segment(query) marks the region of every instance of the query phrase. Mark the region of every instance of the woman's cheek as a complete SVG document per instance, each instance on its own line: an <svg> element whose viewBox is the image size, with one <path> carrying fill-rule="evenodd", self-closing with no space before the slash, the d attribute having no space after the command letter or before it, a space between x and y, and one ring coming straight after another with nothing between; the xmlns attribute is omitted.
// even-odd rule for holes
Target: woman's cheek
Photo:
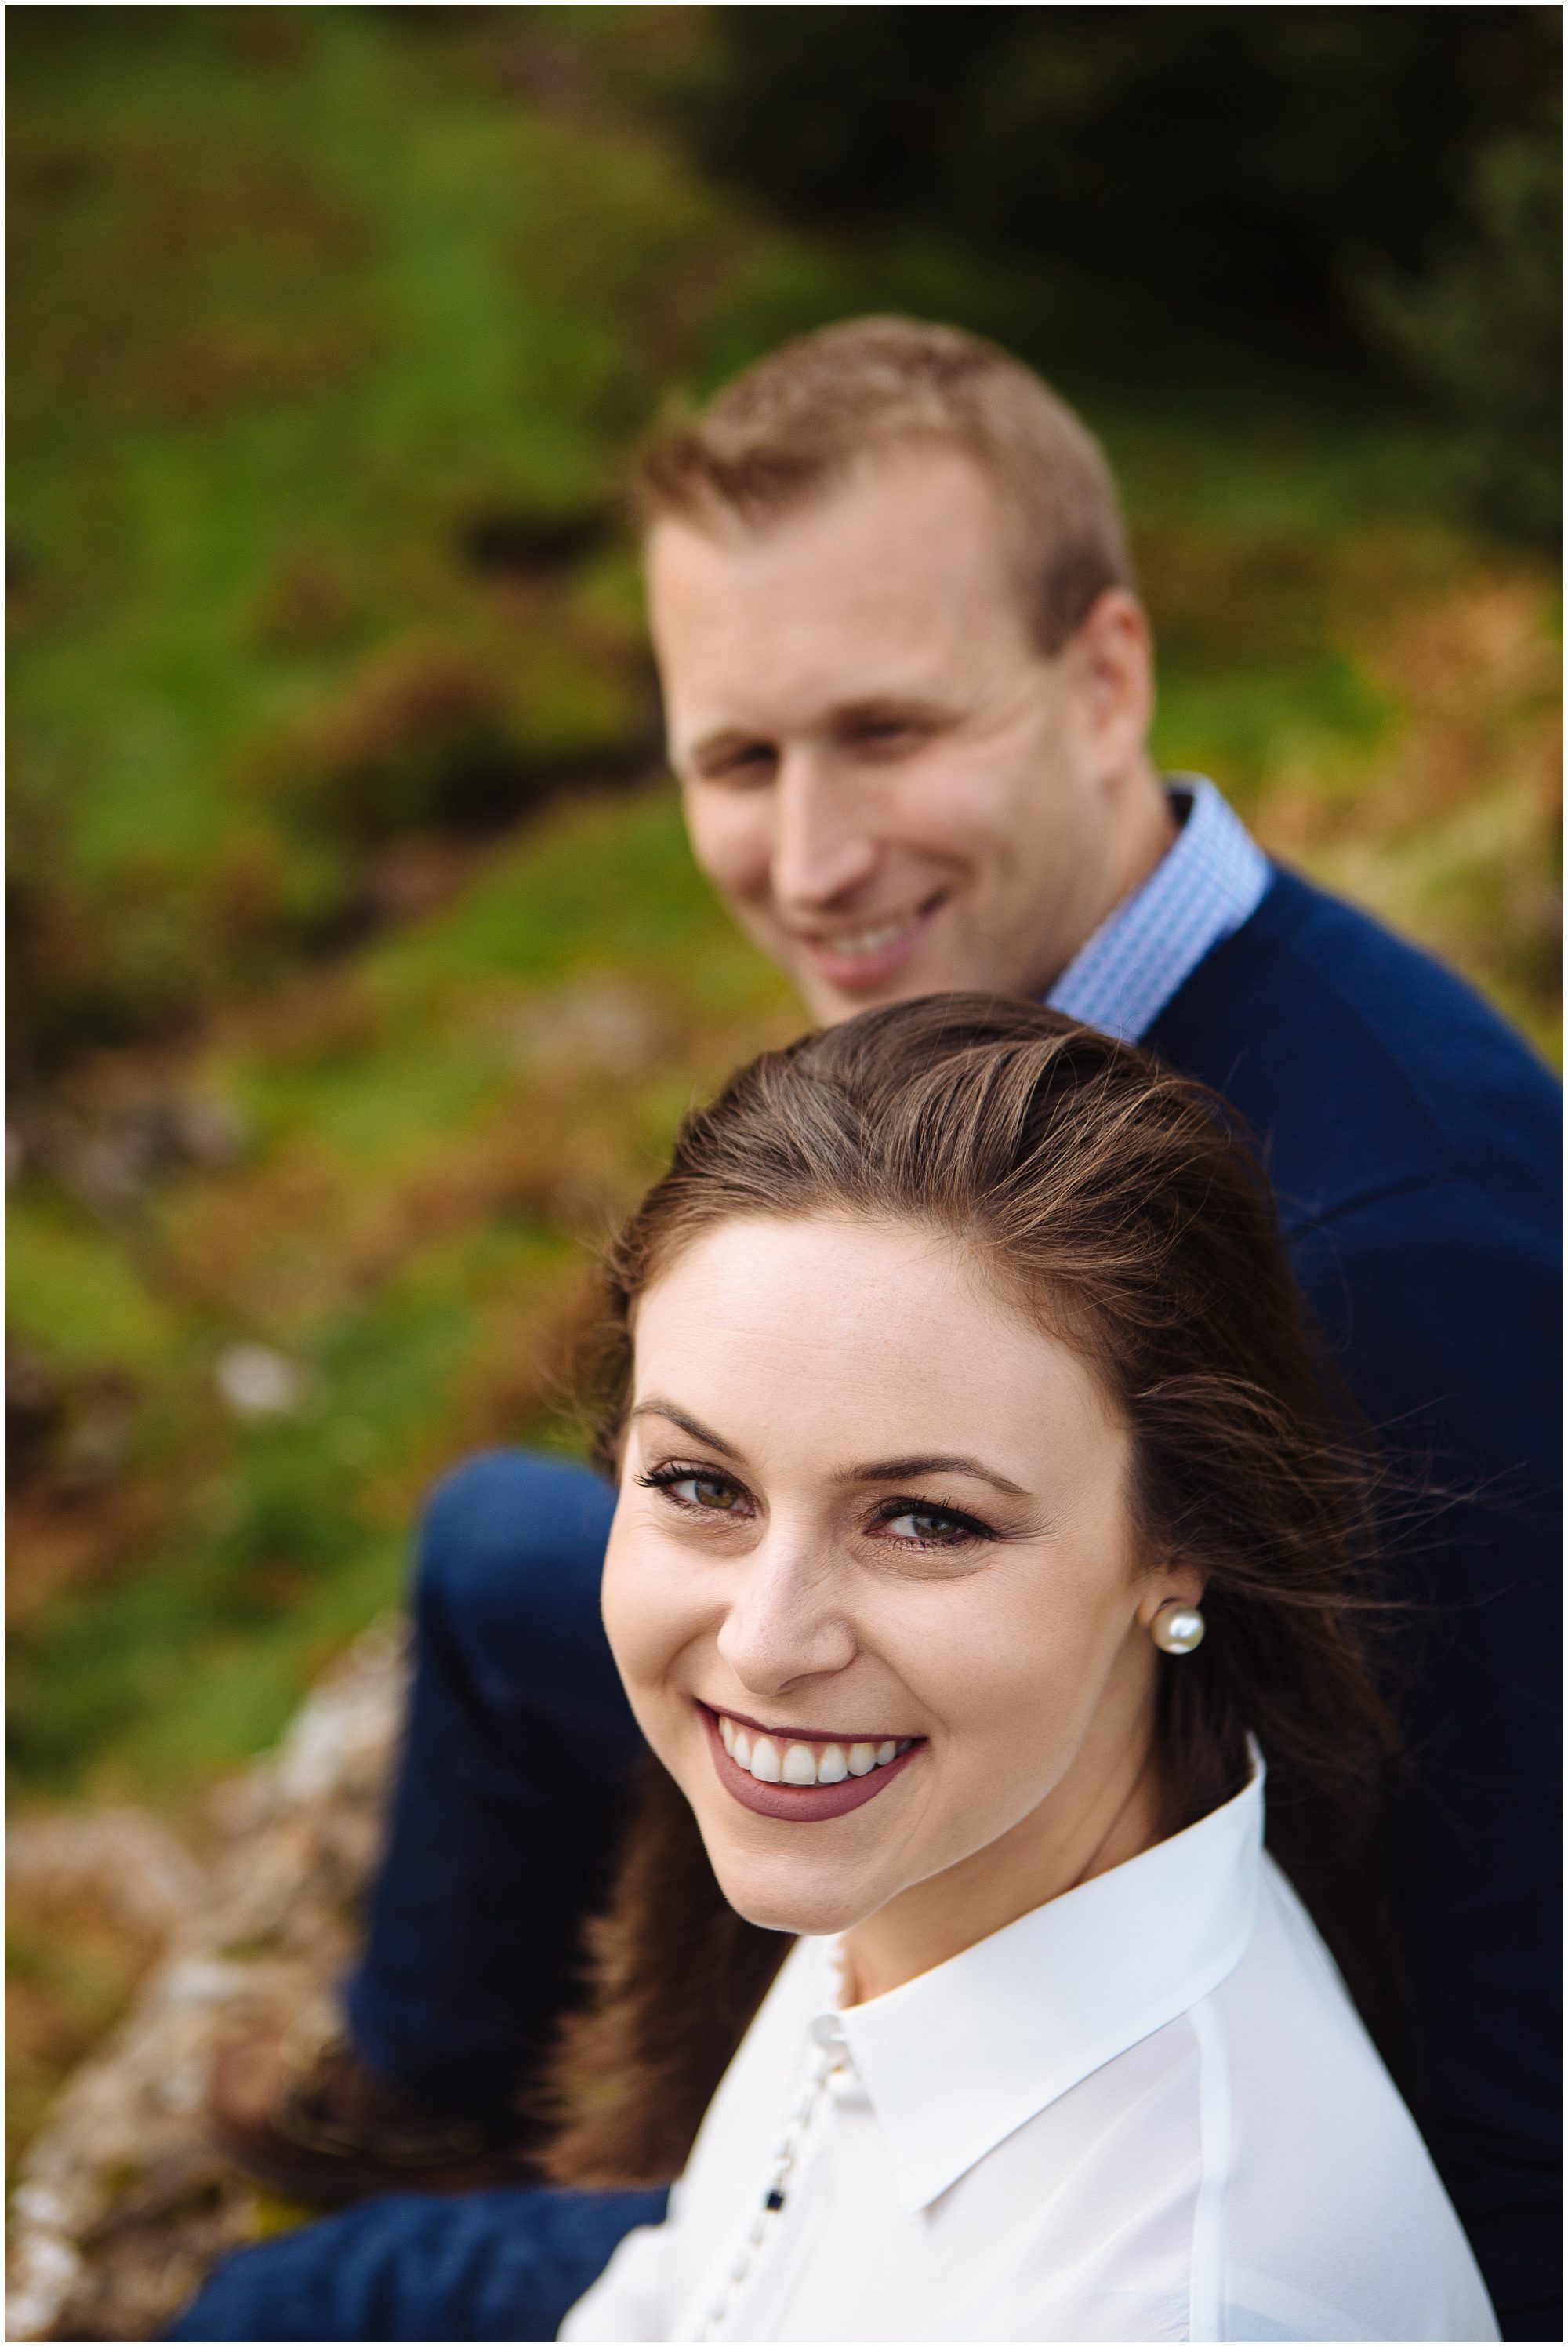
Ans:
<svg viewBox="0 0 1568 2347"><path fill-rule="evenodd" d="M601 1614L612 1655L630 1693L643 1682L659 1647L659 1610L654 1576L638 1569L638 1542L620 1529L619 1517L610 1533L601 1586Z"/></svg>
<svg viewBox="0 0 1568 2347"><path fill-rule="evenodd" d="M953 1751L988 1807L1030 1806L1048 1793L1070 1758L1094 1706L1100 1670L1098 1625L1064 1609L1053 1610L1040 1592L1009 1592L964 1615L961 1609L930 1639L926 1652L941 1656L941 1671L934 1676L927 1663L921 1676Z"/></svg>
<svg viewBox="0 0 1568 2347"><path fill-rule="evenodd" d="M666 1544L630 1526L621 1529L618 1519L608 1547L601 1592L601 1613L612 1655L634 1706L659 1696L668 1684L671 1669L691 1636L690 1607L679 1558L671 1559Z"/></svg>

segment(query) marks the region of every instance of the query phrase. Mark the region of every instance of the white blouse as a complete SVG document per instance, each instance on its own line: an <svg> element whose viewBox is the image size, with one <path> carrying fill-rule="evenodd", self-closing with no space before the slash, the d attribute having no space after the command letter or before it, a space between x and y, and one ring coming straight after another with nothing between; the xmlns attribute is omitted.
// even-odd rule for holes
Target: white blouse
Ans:
<svg viewBox="0 0 1568 2347"><path fill-rule="evenodd" d="M1185 1831L1087 1882L887 1994L837 2011L833 1942L795 1943L711 2104L664 2224L630 2233L560 2329L563 2341L1494 2341L1500 2336L1480 2275L1429 2156L1304 1909L1263 1847L1262 1764L1243 1793ZM764 2205L790 2115L824 2054L833 2066L798 2136L778 2209Z"/></svg>

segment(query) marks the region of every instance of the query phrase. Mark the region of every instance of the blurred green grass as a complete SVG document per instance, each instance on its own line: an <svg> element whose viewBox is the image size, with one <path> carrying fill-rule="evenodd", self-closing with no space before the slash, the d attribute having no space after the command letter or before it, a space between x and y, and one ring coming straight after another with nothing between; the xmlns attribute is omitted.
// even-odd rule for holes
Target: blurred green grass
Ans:
<svg viewBox="0 0 1568 2347"><path fill-rule="evenodd" d="M926 235L851 245L785 233L715 194L637 99L664 45L702 39L701 10L452 11L201 9L25 12L12 45L12 841L18 1071L9 1274L14 1376L12 1782L26 1798L135 1796L180 1809L212 1775L271 1739L320 1665L402 1588L409 1526L431 1477L477 1443L581 1440L567 1389L592 1239L651 1170L689 1099L800 1015L694 874L659 760L634 564L613 500L627 449L672 384L698 392L784 333L866 306L914 306L1008 333L1030 298L1018 272L982 272ZM1555 600L1541 569L1436 519L1421 433L1347 389L1269 380L1098 381L1063 333L1062 387L1084 399L1122 471L1163 652L1160 754L1214 774L1270 843L1430 941L1555 1049ZM298 1373L290 1407L238 1413L214 1376L236 1344L265 1345Z"/></svg>

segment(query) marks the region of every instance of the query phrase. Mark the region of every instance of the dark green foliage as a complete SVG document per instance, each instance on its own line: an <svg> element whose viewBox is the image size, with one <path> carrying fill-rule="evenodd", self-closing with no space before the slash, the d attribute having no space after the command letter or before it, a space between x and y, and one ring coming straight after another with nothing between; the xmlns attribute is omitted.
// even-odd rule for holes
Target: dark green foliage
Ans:
<svg viewBox="0 0 1568 2347"><path fill-rule="evenodd" d="M1496 137L1475 159L1463 226L1439 243L1421 274L1403 280L1387 269L1368 271L1364 288L1365 313L1373 332L1455 429L1455 482L1468 507L1485 526L1548 546L1559 539L1562 516L1562 150L1560 123L1551 120Z"/></svg>
<svg viewBox="0 0 1568 2347"><path fill-rule="evenodd" d="M720 56L688 101L703 149L727 173L804 217L835 225L924 220L986 251L1004 248L1071 279L1105 335L1160 366L1220 329L1307 351L1343 353L1358 340L1359 320L1342 282L1347 252L1368 245L1408 265L1460 217L1476 145L1524 119L1558 74L1558 12L1531 7L928 6L720 8Z"/></svg>

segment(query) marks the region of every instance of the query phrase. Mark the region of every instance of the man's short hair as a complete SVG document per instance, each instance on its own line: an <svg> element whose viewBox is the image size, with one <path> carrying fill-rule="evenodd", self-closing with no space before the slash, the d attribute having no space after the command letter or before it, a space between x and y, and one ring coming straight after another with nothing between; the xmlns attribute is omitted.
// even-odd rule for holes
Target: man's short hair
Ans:
<svg viewBox="0 0 1568 2347"><path fill-rule="evenodd" d="M757 528L817 499L868 458L914 448L950 449L971 457L994 487L1008 528L1030 635L1047 656L1060 651L1105 589L1134 584L1117 493L1105 456L1086 426L1035 373L997 345L960 330L897 317L867 317L835 324L794 340L753 364L717 395L703 414L666 425L646 449L634 477L634 494L645 525L669 517L703 527L728 516Z"/></svg>

